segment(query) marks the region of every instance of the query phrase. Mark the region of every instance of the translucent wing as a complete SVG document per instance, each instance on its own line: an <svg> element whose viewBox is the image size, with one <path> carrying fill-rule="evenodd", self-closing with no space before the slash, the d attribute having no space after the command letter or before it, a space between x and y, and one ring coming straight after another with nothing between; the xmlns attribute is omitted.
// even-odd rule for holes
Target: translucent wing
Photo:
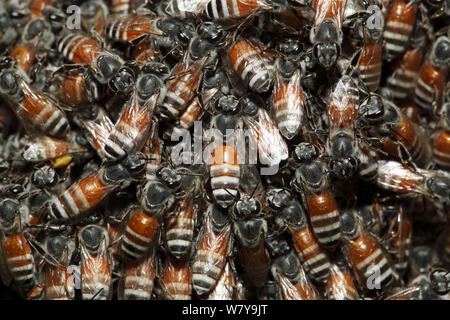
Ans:
<svg viewBox="0 0 450 320"><path fill-rule="evenodd" d="M314 25L316 28L326 19L330 19L334 21L337 25L339 30L341 30L345 11L347 3L347 0L313 0L314 8L315 12Z"/></svg>
<svg viewBox="0 0 450 320"><path fill-rule="evenodd" d="M97 152L99 156L103 159L105 158L104 146L109 135L113 129L114 125L106 113L102 108L99 108L99 117L95 121L87 120L79 120L86 131L86 137L88 141L91 145Z"/></svg>

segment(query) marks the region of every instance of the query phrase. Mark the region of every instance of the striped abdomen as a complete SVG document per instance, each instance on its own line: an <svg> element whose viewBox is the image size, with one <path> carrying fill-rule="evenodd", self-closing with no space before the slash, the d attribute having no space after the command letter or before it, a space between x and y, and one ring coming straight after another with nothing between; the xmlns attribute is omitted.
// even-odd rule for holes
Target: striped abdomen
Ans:
<svg viewBox="0 0 450 320"><path fill-rule="evenodd" d="M154 242L159 231L160 222L157 217L152 216L143 210L137 210L132 216L127 224L121 245L121 253L123 257L132 260L136 260L141 258L150 251L154 244Z"/></svg>
<svg viewBox="0 0 450 320"><path fill-rule="evenodd" d="M102 51L99 44L94 40L88 37L81 34L75 33L69 33L59 41L57 46L58 52L63 54L65 58L70 60L75 63L85 64L90 65L94 70L96 67L96 62Z"/></svg>
<svg viewBox="0 0 450 320"><path fill-rule="evenodd" d="M213 159L213 163L210 168L211 186L213 193L215 199L219 205L225 208L231 205L235 200L236 195L237 197L240 178L240 167L237 161L237 150L232 146L217 146L212 155Z"/></svg>
<svg viewBox="0 0 450 320"><path fill-rule="evenodd" d="M171 16L183 19L200 15L203 13L207 4L207 1L203 1L181 0L168 0L165 8L165 12Z"/></svg>
<svg viewBox="0 0 450 320"><path fill-rule="evenodd" d="M301 258L305 270L314 280L319 281L326 281L330 274L330 263L328 258L325 252L320 246L317 241L315 237L311 232L307 226L297 231L291 231L293 238L294 245Z"/></svg>
<svg viewBox="0 0 450 320"><path fill-rule="evenodd" d="M165 236L168 249L171 254L178 259L186 257L190 251L193 239L194 217L193 199L189 199L180 201L179 207L175 213L166 219L165 228Z"/></svg>
<svg viewBox="0 0 450 320"><path fill-rule="evenodd" d="M279 76L275 77L275 82L273 92L273 98L272 102L274 110L275 119L281 134L288 139L292 139L298 132L300 128L303 114L302 106L303 98L303 92L300 85L300 70L297 70L292 76L290 80L287 83L283 83Z"/></svg>
<svg viewBox="0 0 450 320"><path fill-rule="evenodd" d="M384 43L383 47L386 59L389 61L396 57L400 53L404 51L408 43L410 35L416 19L416 9L415 4L411 1L398 0L393 3L387 16L385 29L383 35Z"/></svg>
<svg viewBox="0 0 450 320"><path fill-rule="evenodd" d="M35 270L34 259L30 247L22 234L18 234L12 236L6 237L3 244L3 249L6 262L9 268L9 270L14 280L20 287L29 288L36 284Z"/></svg>
<svg viewBox="0 0 450 320"><path fill-rule="evenodd" d="M392 75L388 77L387 82L387 89L389 96L394 99L402 99L406 98L408 94L414 87L415 79L423 60L423 55L420 49L414 48L407 51L404 55L399 66L395 70Z"/></svg>
<svg viewBox="0 0 450 320"><path fill-rule="evenodd" d="M109 300L111 296L111 289L112 284L111 277L112 272L110 264L105 256L101 255L89 255L86 259L82 259L81 272L81 284L82 300L90 300L95 298L95 300Z"/></svg>
<svg viewBox="0 0 450 320"><path fill-rule="evenodd" d="M105 25L105 33L108 38L121 41L125 41L130 42L139 38L146 35L150 34L153 36L162 36L163 32L157 27L157 23L159 19L150 19L146 16L130 14L131 15L123 15L109 23Z"/></svg>
<svg viewBox="0 0 450 320"><path fill-rule="evenodd" d="M193 275L192 276L192 283L194 288L198 295L201 295L210 291L216 284L221 275L226 262L230 235L231 233L231 226L227 226L224 231L218 234L212 231L205 233L198 243L197 250L192 268Z"/></svg>
<svg viewBox="0 0 450 320"><path fill-rule="evenodd" d="M199 102L198 97L195 97L189 104L185 111L182 114L179 120L180 127L185 128L183 129L188 129L192 126L194 122L200 118L204 111Z"/></svg>
<svg viewBox="0 0 450 320"><path fill-rule="evenodd" d="M328 281L326 291L326 295L329 300L358 300L359 296L358 292L353 281L353 276L347 271L340 270L339 267L333 264L331 267L331 275Z"/></svg>
<svg viewBox="0 0 450 320"><path fill-rule="evenodd" d="M153 292L156 267L156 265L153 254L149 254L147 258L142 261L129 263L120 281L118 296L120 300L150 300Z"/></svg>
<svg viewBox="0 0 450 320"><path fill-rule="evenodd" d="M59 109L49 97L35 90L31 87L21 78L19 81L23 89L24 97L20 107L15 111L19 113L37 129L50 135L50 136L59 137L65 136L70 128L68 120L63 111Z"/></svg>
<svg viewBox="0 0 450 320"><path fill-rule="evenodd" d="M74 218L93 208L105 198L117 186L104 184L102 180L95 175L91 175L72 185L58 197L51 201L49 210L52 217L56 219L65 219Z"/></svg>
<svg viewBox="0 0 450 320"><path fill-rule="evenodd" d="M167 90L162 101L159 105L159 111L166 117L170 119L178 119L179 115L185 111L189 102L194 96L198 87L202 73L202 66L206 60L204 58L202 61L192 64L186 62L182 62L175 67L172 73L175 78L167 82Z"/></svg>
<svg viewBox="0 0 450 320"><path fill-rule="evenodd" d="M234 280L233 271L228 262L225 267L219 280L214 288L208 296L207 300L233 300L234 296L235 278Z"/></svg>
<svg viewBox="0 0 450 320"><path fill-rule="evenodd" d="M375 289L379 283L380 289L384 289L392 281L393 277L392 269L384 253L375 239L369 236L362 235L357 238L346 245L346 248L349 260L353 266L360 274L363 278L359 278L360 284L364 289L367 285L366 280L370 277L373 281L372 283Z"/></svg>
<svg viewBox="0 0 450 320"><path fill-rule="evenodd" d="M431 148L423 131L403 114L399 112L400 118L398 123L392 126L391 135L394 139L402 144L409 152L412 158L420 167L424 167L431 159ZM396 142L391 139L387 139L382 145L383 150L392 155L398 156L398 147Z"/></svg>
<svg viewBox="0 0 450 320"><path fill-rule="evenodd" d="M189 264L185 262L181 261L179 262L168 259L164 272L163 279L166 291L166 298L172 300L190 300L191 296L192 284L191 286L192 273Z"/></svg>
<svg viewBox="0 0 450 320"><path fill-rule="evenodd" d="M444 169L450 169L450 130L440 132L434 140L433 149L433 154L435 163L440 167Z"/></svg>
<svg viewBox="0 0 450 320"><path fill-rule="evenodd" d="M76 106L85 105L92 102L91 100L97 100L99 97L99 93L96 86L88 82L86 77L82 74L68 74L70 75L65 75L61 82L61 91L60 97L63 102L72 106Z"/></svg>
<svg viewBox="0 0 450 320"><path fill-rule="evenodd" d="M430 63L425 63L422 67L417 78L417 80L414 92L415 96L414 100L417 105L422 108L428 110L432 109L433 102L437 101L444 83L444 75L441 68L434 66Z"/></svg>
<svg viewBox="0 0 450 320"><path fill-rule="evenodd" d="M381 77L382 57L382 50L380 45L376 43L371 44L367 44L362 48L362 52L360 57L359 66L360 76L365 85L367 86L370 91L375 91L378 89Z"/></svg>
<svg viewBox="0 0 450 320"><path fill-rule="evenodd" d="M130 12L132 8L132 0L111 0L111 4L110 9L113 14L125 14Z"/></svg>
<svg viewBox="0 0 450 320"><path fill-rule="evenodd" d="M71 300L73 296L74 292L73 281L70 274L66 268L62 266L53 266L48 264L45 271L45 300Z"/></svg>
<svg viewBox="0 0 450 320"><path fill-rule="evenodd" d="M330 95L328 111L330 122L330 127L339 128L347 128L352 127L357 117L358 112L359 94L358 88L350 76L344 75L338 82L334 90Z"/></svg>
<svg viewBox="0 0 450 320"><path fill-rule="evenodd" d="M134 59L137 63L138 62L144 63L150 61L156 61L160 58L158 58L158 53L154 47L153 41L152 40L147 38L142 41L140 41L138 45L135 48L133 52Z"/></svg>
<svg viewBox="0 0 450 320"><path fill-rule="evenodd" d="M393 161L383 161L378 161L377 178L376 182L378 186L386 190L404 194L411 193L420 193L422 190L422 185L425 179L424 176L414 172L404 166L400 163Z"/></svg>
<svg viewBox="0 0 450 320"><path fill-rule="evenodd" d="M341 237L340 228L340 219L339 214L335 200L331 194L325 192L309 196L307 200L308 204L308 210L311 221L311 223L314 233L321 244L327 247L332 247L336 246Z"/></svg>
<svg viewBox="0 0 450 320"><path fill-rule="evenodd" d="M149 108L148 105L140 106L136 100L135 95L133 96L125 108L116 124L106 140L104 150L105 150L105 154L109 159L116 160L125 157L127 154L140 149L147 138L150 130L153 107Z"/></svg>
<svg viewBox="0 0 450 320"><path fill-rule="evenodd" d="M259 93L268 91L273 81L274 76L265 59L260 54L255 46L248 41L240 38L229 50L228 57L231 65L234 70L247 85L253 90Z"/></svg>
<svg viewBox="0 0 450 320"><path fill-rule="evenodd" d="M218 20L222 19L226 19L239 18L244 17L258 10L269 10L273 7L269 5L260 0L211 0L207 5L206 10L206 14L209 18Z"/></svg>

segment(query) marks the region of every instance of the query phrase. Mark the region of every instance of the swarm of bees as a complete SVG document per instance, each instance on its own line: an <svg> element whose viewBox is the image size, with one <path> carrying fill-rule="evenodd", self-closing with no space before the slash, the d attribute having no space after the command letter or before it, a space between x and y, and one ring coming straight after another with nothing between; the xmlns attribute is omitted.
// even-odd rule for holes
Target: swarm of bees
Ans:
<svg viewBox="0 0 450 320"><path fill-rule="evenodd" d="M7 0L0 2L0 274L3 285L23 299L67 300L76 299L211 299L309 300L313 299L450 299L450 85L447 80L450 62L450 1L444 0L232 0Z"/></svg>

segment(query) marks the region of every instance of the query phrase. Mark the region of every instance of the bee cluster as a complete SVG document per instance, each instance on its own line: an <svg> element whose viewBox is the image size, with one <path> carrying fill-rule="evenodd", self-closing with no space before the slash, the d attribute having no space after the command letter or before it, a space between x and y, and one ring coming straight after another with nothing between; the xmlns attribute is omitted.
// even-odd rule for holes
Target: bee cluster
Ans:
<svg viewBox="0 0 450 320"><path fill-rule="evenodd" d="M24 299L432 299L449 299L450 287L450 86L447 80L450 57L450 2L442 0L86 0L8 0L0 2L0 273L3 284Z"/></svg>

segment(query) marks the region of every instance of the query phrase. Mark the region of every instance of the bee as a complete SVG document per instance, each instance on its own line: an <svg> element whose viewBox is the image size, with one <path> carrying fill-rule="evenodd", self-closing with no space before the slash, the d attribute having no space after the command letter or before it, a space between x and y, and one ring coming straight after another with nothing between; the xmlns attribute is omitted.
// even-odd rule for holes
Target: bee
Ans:
<svg viewBox="0 0 450 320"><path fill-rule="evenodd" d="M57 138L65 136L71 127L65 114L61 109L57 102L44 93L38 91L25 81L17 72L12 69L5 69L0 74L1 83L0 88L0 92L9 103L13 111L23 123L25 127L29 128L30 132L37 131L44 133ZM4 63L9 64L9 62Z"/></svg>
<svg viewBox="0 0 450 320"><path fill-rule="evenodd" d="M273 91L272 96L272 114L273 114L278 128L280 132L286 139L290 140L296 136L300 130L303 119L303 103L304 99L303 90L300 83L301 79L301 71L291 60L279 58L277 61L278 68L275 74ZM288 43L288 47L296 45Z"/></svg>
<svg viewBox="0 0 450 320"><path fill-rule="evenodd" d="M20 217L25 209L16 199L5 198L0 201L0 215L1 241L1 254L6 264L5 277L2 273L2 280L5 282L8 278L14 280L22 296L26 296L28 292L34 288L38 283L35 261L31 248L21 228L21 224Z"/></svg>
<svg viewBox="0 0 450 320"><path fill-rule="evenodd" d="M95 39L81 33L68 33L60 38L57 44L57 50L67 59L74 63L85 65L89 66L93 72L96 79L103 84L108 84L113 91L126 92L131 91L134 85L134 74L131 69L126 66L124 61L117 55L103 48Z"/></svg>
<svg viewBox="0 0 450 320"><path fill-rule="evenodd" d="M427 166L431 160L432 154L431 148L427 141L428 139L424 130L408 118L399 108L389 101L375 95L371 95L363 102L360 108L360 121L365 122L371 126L370 132L376 137L381 137L380 141L382 149L389 154L405 160L404 150L409 154L413 161L422 167Z"/></svg>
<svg viewBox="0 0 450 320"><path fill-rule="evenodd" d="M125 106L120 116L111 132L105 142L104 148L106 157L111 160L117 160L125 157L128 153L132 153L140 150L148 137L150 132L151 119L157 102L159 89L159 79L154 79L152 75L145 76L139 78L137 82L137 88L132 95L130 99Z"/></svg>
<svg viewBox="0 0 450 320"><path fill-rule="evenodd" d="M325 166L320 160L316 159L318 155L318 151L314 145L307 143L301 143L295 148L294 157L300 166L296 169L293 185L297 192L301 192L307 206L309 217L311 221L312 229L320 244L328 248L335 248L341 238L340 225L340 216L335 199L331 193L327 190L328 180L325 174Z"/></svg>
<svg viewBox="0 0 450 320"><path fill-rule="evenodd" d="M193 265L192 269L188 262L184 261L177 261L170 258L170 255L166 260L163 270L162 281L162 286L164 297L165 299L176 300L190 300L191 298L192 287L195 286L193 279Z"/></svg>
<svg viewBox="0 0 450 320"><path fill-rule="evenodd" d="M281 293L284 300L320 300L321 298L317 290L307 277L303 269L297 256L291 251L289 253L279 257L274 260L271 267L271 272L274 278L278 283L281 289Z"/></svg>
<svg viewBox="0 0 450 320"><path fill-rule="evenodd" d="M313 45L313 54L314 58L322 68L329 69L335 65L340 54L343 37L342 27L347 0L339 0L335 1L325 0L313 0L313 8L315 13L313 26L310 33L310 40Z"/></svg>
<svg viewBox="0 0 450 320"><path fill-rule="evenodd" d="M383 42L384 58L388 61L392 60L405 50L407 45L416 20L416 15L417 11L415 1L403 0L395 0L390 7L389 11L387 14L385 27L383 35Z"/></svg>
<svg viewBox="0 0 450 320"><path fill-rule="evenodd" d="M44 294L45 300L72 300L75 296L75 284L68 268L69 251L68 246L68 239L62 236L55 236L47 239L46 244L46 252L53 258L48 260L45 269L45 279Z"/></svg>
<svg viewBox="0 0 450 320"><path fill-rule="evenodd" d="M125 231L121 243L121 256L130 261L135 261L140 259L150 252L159 239L160 222L161 217L158 211L154 214L143 210L139 207L131 207L129 213L130 217L125 228Z"/></svg>
<svg viewBox="0 0 450 320"><path fill-rule="evenodd" d="M83 300L107 300L111 299L112 293L112 271L111 258L108 252L108 247L109 241L107 233L105 229L96 225L87 225L79 231L78 236L81 252L81 291Z"/></svg>
<svg viewBox="0 0 450 320"><path fill-rule="evenodd" d="M57 197L53 197L48 206L48 211L52 219L63 219L61 220L75 219L85 214L87 211L91 210L115 190L120 187L124 187L128 185L131 177L127 169L120 163L115 165L102 167L98 172L91 173L73 184L61 194Z"/></svg>
<svg viewBox="0 0 450 320"><path fill-rule="evenodd" d="M151 250L143 260L128 263L122 272L118 287L118 300L150 300L152 295L156 273L157 263L155 250Z"/></svg>
<svg viewBox="0 0 450 320"><path fill-rule="evenodd" d="M349 178L356 172L358 165L356 158L358 151L358 147L355 130L358 115L359 101L359 92L357 84L350 76L344 75L338 81L329 97L328 110L328 114L330 126L327 144L327 151L331 158L330 163L330 170L337 176L343 178Z"/></svg>
<svg viewBox="0 0 450 320"><path fill-rule="evenodd" d="M343 251L349 263L352 267L357 281L361 289L384 289L394 282L394 272L385 252L377 239L368 233L365 233L355 215L353 210L345 210L341 216L343 239ZM368 286L373 284L373 288ZM373 277L375 273L377 276Z"/></svg>
<svg viewBox="0 0 450 320"><path fill-rule="evenodd" d="M240 36L239 35L235 41L229 47L227 51L226 64L231 66L232 69L250 89L258 93L267 92L272 85L274 78L271 66L270 65L271 61L258 45Z"/></svg>
<svg viewBox="0 0 450 320"><path fill-rule="evenodd" d="M347 270L345 268L341 268L335 264L330 265L330 271L331 275L329 279L327 284L325 296L331 300L359 300L359 295L358 291L355 286L352 274Z"/></svg>
<svg viewBox="0 0 450 320"><path fill-rule="evenodd" d="M261 202L255 197L244 195L235 204L233 209L234 213L233 231L238 243L239 257L239 261L244 270L248 282L253 286L259 288L263 287L267 280L270 267L270 257L268 252L265 247L265 241L268 231L267 221L261 216L262 206Z"/></svg>
<svg viewBox="0 0 450 320"><path fill-rule="evenodd" d="M264 0L227 0L223 1L219 0L212 0L207 3L205 13L207 17L213 20L222 20L242 18L246 17L250 15L261 13L265 11L277 10L278 6L282 7L282 2L278 2L273 1L269 2Z"/></svg>
<svg viewBox="0 0 450 320"><path fill-rule="evenodd" d="M276 210L279 217L284 219L292 238L294 246L300 257L303 266L308 275L315 281L324 282L330 277L330 262L326 253L320 245L310 228L303 208L297 199L294 198L290 191L283 189L271 189L266 194L267 200L271 208Z"/></svg>
<svg viewBox="0 0 450 320"><path fill-rule="evenodd" d="M192 39L188 49L181 62L174 67L171 74L172 79L167 81L165 93L161 94L158 103L158 110L162 119L178 119L186 110L190 101L196 94L201 83L204 68L208 60L209 55L208 51L212 46L204 39L197 37Z"/></svg>
<svg viewBox="0 0 450 320"><path fill-rule="evenodd" d="M427 59L420 69L416 81L414 92L415 95L414 100L417 105L418 106L426 110L434 111L439 109L442 98L445 81L445 76L447 67L450 60L450 49L449 51L450 43L448 37L442 36L435 40L432 46L431 51Z"/></svg>
<svg viewBox="0 0 450 320"><path fill-rule="evenodd" d="M198 295L202 295L210 292L217 283L225 267L227 257L231 249L231 238L232 226L226 212L219 206L211 204L208 208L205 214L205 221L198 235L196 243L196 251L193 259L192 268L192 286Z"/></svg>
<svg viewBox="0 0 450 320"><path fill-rule="evenodd" d="M446 172L437 170L428 170L418 169L418 171L414 171L399 162L393 161L378 160L374 168L376 170L375 179L376 185L383 189L397 193L401 195L413 197L421 195L441 203L448 203L449 199L449 192L450 178Z"/></svg>
<svg viewBox="0 0 450 320"><path fill-rule="evenodd" d="M389 226L386 237L385 245L387 252L391 254L393 259L393 266L399 274L403 274L407 270L409 257L412 246L412 221L408 217L404 211L404 207L400 207L400 210L396 216L390 221Z"/></svg>

